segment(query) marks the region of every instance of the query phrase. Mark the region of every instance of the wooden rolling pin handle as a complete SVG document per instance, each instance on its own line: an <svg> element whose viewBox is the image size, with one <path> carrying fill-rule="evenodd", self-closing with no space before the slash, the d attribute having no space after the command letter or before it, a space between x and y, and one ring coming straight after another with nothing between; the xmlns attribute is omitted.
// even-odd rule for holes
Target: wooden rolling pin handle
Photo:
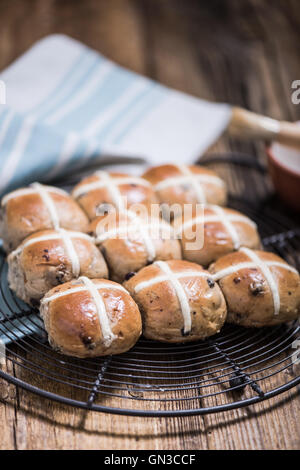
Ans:
<svg viewBox="0 0 300 470"><path fill-rule="evenodd" d="M284 121L280 121L264 116L237 107L233 107L231 120L229 124L228 130L232 135L244 138L271 140L277 141L285 145L295 147L300 149L300 127L294 123Z"/></svg>

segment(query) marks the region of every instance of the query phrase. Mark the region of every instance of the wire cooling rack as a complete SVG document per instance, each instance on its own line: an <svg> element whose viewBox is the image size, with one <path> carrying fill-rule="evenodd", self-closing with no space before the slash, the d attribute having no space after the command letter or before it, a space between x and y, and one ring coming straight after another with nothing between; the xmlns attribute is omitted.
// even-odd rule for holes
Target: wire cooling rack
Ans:
<svg viewBox="0 0 300 470"><path fill-rule="evenodd" d="M247 329L226 324L220 334L204 341L180 345L168 345L141 339L132 350L122 355L103 358L81 360L60 355L51 349L37 310L30 308L16 297L8 288L5 255L0 253L0 336L6 345L6 366L0 369L0 376L9 382L49 399L77 407L118 414L141 416L175 416L213 413L246 406L278 395L300 384L300 374L294 363L296 341L300 334L298 322L271 328ZM231 155L220 157L210 156L209 162L227 182L230 195L230 206L243 212L257 222L265 248L275 252L299 269L300 265L300 232L293 218L289 218L277 209L273 210L268 183L264 170L252 159L246 156ZM66 188L83 177L78 173L63 181Z"/></svg>

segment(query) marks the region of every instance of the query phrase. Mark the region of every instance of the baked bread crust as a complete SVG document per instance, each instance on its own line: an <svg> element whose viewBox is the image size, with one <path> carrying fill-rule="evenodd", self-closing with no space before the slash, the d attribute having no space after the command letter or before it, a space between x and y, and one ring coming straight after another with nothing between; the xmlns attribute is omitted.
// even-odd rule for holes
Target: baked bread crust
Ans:
<svg viewBox="0 0 300 470"><path fill-rule="evenodd" d="M9 252L18 247L21 242L28 236L33 233L44 230L56 228L56 221L63 228L76 231L86 232L88 223L88 218L76 202L64 191L54 187L42 185L38 185L37 191L34 187L23 188L8 194L2 200L0 212L0 235L3 241L4 249ZM54 208L56 220L54 220L39 192L40 189L44 190L49 195Z"/></svg>
<svg viewBox="0 0 300 470"><path fill-rule="evenodd" d="M81 275L91 278L108 278L108 270L104 258L95 245L93 238L85 234L78 232L70 232L63 230L48 230L46 231L38 232L26 238L21 245L8 256L8 281L11 289L15 291L18 297L28 303L34 304L37 301L52 288L60 284L68 281ZM67 246L71 243L71 249Z"/></svg>
<svg viewBox="0 0 300 470"><path fill-rule="evenodd" d="M53 348L64 354L82 358L102 356L122 353L132 348L137 341L141 333L141 319L138 307L127 291L120 285L111 281L101 279L87 280L93 284L100 295L104 305L105 311L99 315L95 301L89 290L85 286L83 280L88 278L80 278L56 287L48 292L41 302L40 312L43 319L48 333L49 341ZM106 337L100 319L104 322L106 318L111 337ZM76 292L72 291L79 287L83 289ZM58 298L54 296L64 294Z"/></svg>
<svg viewBox="0 0 300 470"><path fill-rule="evenodd" d="M117 209L129 208L133 205L138 204L145 206L146 210L150 212L152 203L158 203L151 184L143 178L131 176L123 173L111 173L100 171L85 178L73 188L72 195L88 216L91 221L97 216L103 215L107 206L111 205ZM124 204L124 198L126 198L126 204Z"/></svg>
<svg viewBox="0 0 300 470"><path fill-rule="evenodd" d="M209 273L200 266L196 264L181 260L172 260L164 263L163 269L170 270L175 276L184 273L184 277L177 278L184 297L180 300L180 295L170 280L163 280L149 285L149 282L157 277L165 276L161 263L157 262L140 270L140 271L123 284L129 291L139 306L142 316L144 337L158 341L172 343L182 343L204 339L219 332L226 319L226 304L222 293L217 283L213 282ZM184 302L187 302L187 311L184 312Z"/></svg>
<svg viewBox="0 0 300 470"><path fill-rule="evenodd" d="M146 171L142 176L152 184L160 203L181 205L191 203L191 204L200 203L214 204L222 206L226 205L227 197L226 187L224 182L214 171L200 166L190 165L191 166L167 164L153 167Z"/></svg>
<svg viewBox="0 0 300 470"><path fill-rule="evenodd" d="M89 226L89 233L94 236L99 247L108 265L111 279L118 282L123 282L128 273L136 272L148 264L158 259L162 260L177 259L181 259L181 247L178 240L170 238L172 230L171 226L164 221L157 218L152 218L144 219L136 216L130 217L128 212L117 214L111 229L109 227L110 215L94 219Z"/></svg>
<svg viewBox="0 0 300 470"><path fill-rule="evenodd" d="M181 240L183 259L200 264L206 267L214 261L228 253L235 251L244 246L253 249L259 249L261 246L260 238L257 229L256 224L243 214L235 210L227 208L221 208L217 206L206 206L202 215L198 217L186 217L183 224L176 224L176 219L173 224L177 231L181 233ZM196 234L199 239L198 247L192 248L190 244L196 242ZM199 237L202 233L203 237Z"/></svg>
<svg viewBox="0 0 300 470"><path fill-rule="evenodd" d="M244 249L227 255L221 258L209 267L209 271L218 282L226 299L228 310L227 321L247 327L260 327L276 325L296 319L300 314L300 275L281 258L273 253L262 251L255 251ZM263 270L257 265L257 260L252 261L253 253L263 264ZM225 269L230 271L227 275ZM262 271L266 270L267 275ZM240 263L245 263L243 267Z"/></svg>

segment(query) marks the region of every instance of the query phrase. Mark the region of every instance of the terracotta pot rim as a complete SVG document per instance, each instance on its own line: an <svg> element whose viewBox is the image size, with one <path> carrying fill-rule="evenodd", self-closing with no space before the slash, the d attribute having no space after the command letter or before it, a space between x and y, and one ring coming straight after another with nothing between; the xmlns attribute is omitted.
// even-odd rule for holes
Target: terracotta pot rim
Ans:
<svg viewBox="0 0 300 470"><path fill-rule="evenodd" d="M266 145L266 152L269 158L272 163L273 164L290 175L300 180L300 172L297 172L288 167L284 165L281 161L277 160L273 153L272 147L273 145L273 143Z"/></svg>

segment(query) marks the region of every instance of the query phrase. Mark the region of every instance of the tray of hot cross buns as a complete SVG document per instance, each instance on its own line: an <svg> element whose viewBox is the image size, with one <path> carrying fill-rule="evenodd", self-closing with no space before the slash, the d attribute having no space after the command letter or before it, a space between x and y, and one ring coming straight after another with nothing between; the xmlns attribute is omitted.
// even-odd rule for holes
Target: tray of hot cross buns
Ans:
<svg viewBox="0 0 300 470"><path fill-rule="evenodd" d="M226 322L242 327L259 329L297 320L300 314L300 278L296 267L272 251L264 249L260 234L260 227L246 214L228 206L227 182L214 171L204 166L194 165L176 165L171 163L148 168L141 176L97 170L81 179L68 192L58 187L36 182L6 194L1 200L0 234L7 259L7 281L12 292L28 305L38 310L52 348L63 355L84 358L121 354L133 348L141 336L151 341L177 344L203 341L220 333Z"/></svg>

